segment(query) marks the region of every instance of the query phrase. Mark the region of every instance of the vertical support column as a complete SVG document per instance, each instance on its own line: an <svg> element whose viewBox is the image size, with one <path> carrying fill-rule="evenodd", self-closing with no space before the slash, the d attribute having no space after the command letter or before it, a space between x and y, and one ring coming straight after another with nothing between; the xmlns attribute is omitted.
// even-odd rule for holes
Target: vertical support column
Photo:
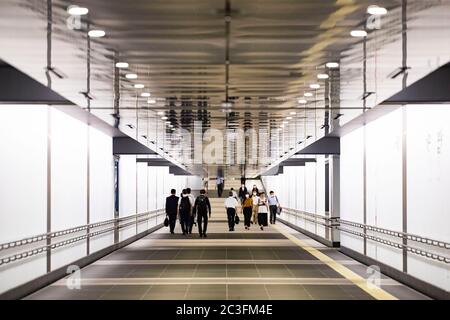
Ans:
<svg viewBox="0 0 450 320"><path fill-rule="evenodd" d="M329 198L329 218L340 218L340 159L339 155L330 155L329 158ZM340 242L340 234L339 230L335 229L331 229L331 234L330 240L334 243Z"/></svg>
<svg viewBox="0 0 450 320"><path fill-rule="evenodd" d="M51 135L51 107L47 105L47 175L47 184L46 186L47 196L46 202L47 206L46 229L47 234L51 232L51 224L52 190L51 177L52 169L51 171L52 164L51 160L52 156L51 149L52 142ZM50 90L52 87L52 80L50 75L50 71L52 68L52 6L52 0L47 0L47 60L46 75L48 83L46 84ZM46 255L46 266L47 272L51 272L51 238L47 236L46 243L47 248Z"/></svg>
<svg viewBox="0 0 450 320"><path fill-rule="evenodd" d="M407 138L407 112L406 107L404 104L402 107L402 177L402 233L408 233L407 224L407 213L408 209L407 204ZM407 79L408 75L406 71L407 69L407 0L402 0L402 69L404 70L402 83L402 87L404 90L407 86ZM404 238L403 241L404 248L403 249L403 272L407 273L408 269L407 251L406 248L407 244L407 239Z"/></svg>
<svg viewBox="0 0 450 320"><path fill-rule="evenodd" d="M86 224L89 225L90 223L90 127L91 126L87 125L87 147L86 162L87 168L86 181L87 185L86 192L86 215L87 213L86 220ZM90 236L88 236L86 240L86 254L89 255L90 253ZM87 227L87 234L89 235L90 231L90 227Z"/></svg>
<svg viewBox="0 0 450 320"><path fill-rule="evenodd" d="M115 223L114 224L114 243L118 243L119 241L119 233L118 226L119 224L117 220L119 217L119 200L120 202L119 195L119 168L120 156L116 155L114 157L114 219L116 219Z"/></svg>

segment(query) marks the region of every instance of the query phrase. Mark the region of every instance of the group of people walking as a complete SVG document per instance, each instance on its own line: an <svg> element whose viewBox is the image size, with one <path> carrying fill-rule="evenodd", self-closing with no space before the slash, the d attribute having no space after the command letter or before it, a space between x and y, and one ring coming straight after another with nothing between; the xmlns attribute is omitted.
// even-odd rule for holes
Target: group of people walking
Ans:
<svg viewBox="0 0 450 320"><path fill-rule="evenodd" d="M207 232L208 218L211 217L211 207L210 202L206 194L206 190L204 189L200 190L200 194L196 199L191 193L191 188L187 188L182 191L181 197L176 196L176 190L172 188L170 196L166 198L166 214L169 220L170 231L173 235L177 218L179 219L183 235L192 234L193 225L198 224L198 229L200 237L207 237L206 232Z"/></svg>
<svg viewBox="0 0 450 320"><path fill-rule="evenodd" d="M238 212L241 211L244 218L244 226L246 230L250 230L251 224L258 225L262 231L268 225L268 217L271 224L275 224L277 212L281 211L281 207L277 197L273 191L270 191L268 198L264 192L260 192L255 184L249 194L245 184L242 184L237 193L232 187L224 204L226 209L229 231L234 231L235 225L239 220L239 216ZM171 233L174 234L176 220L179 219L183 235L192 234L193 226L197 224L200 237L207 237L207 233L208 220L211 216L211 205L205 189L200 190L200 195L197 197L191 194L191 189L187 188L182 191L180 197L176 196L176 190L172 188L170 196L166 198L166 203L165 208Z"/></svg>
<svg viewBox="0 0 450 320"><path fill-rule="evenodd" d="M250 230L251 224L259 225L260 229L264 230L264 226L268 226L268 214L271 225L276 223L276 216L279 211L281 211L281 207L277 197L273 191L270 191L268 198L264 192L259 192L259 191L255 184L250 194L244 184L242 184L237 194L232 187L229 196L225 201L225 207L227 211L227 215L229 228L229 231L234 231L234 227L236 220L236 215L239 208L242 208L242 212L244 217L244 226L246 230Z"/></svg>

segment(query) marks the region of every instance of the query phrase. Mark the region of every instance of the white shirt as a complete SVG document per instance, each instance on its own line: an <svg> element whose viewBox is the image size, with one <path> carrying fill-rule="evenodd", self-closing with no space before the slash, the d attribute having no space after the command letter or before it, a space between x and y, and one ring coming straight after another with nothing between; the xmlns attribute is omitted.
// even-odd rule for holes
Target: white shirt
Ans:
<svg viewBox="0 0 450 320"><path fill-rule="evenodd" d="M228 197L225 201L225 207L228 208L236 208L238 205L238 201L233 197Z"/></svg>
<svg viewBox="0 0 450 320"><path fill-rule="evenodd" d="M257 206L255 205L258 205L259 197L257 196L252 196L253 204L253 205Z"/></svg>
<svg viewBox="0 0 450 320"><path fill-rule="evenodd" d="M195 197L191 194L186 195L189 197L189 202L190 200L191 207L193 207L195 202Z"/></svg>

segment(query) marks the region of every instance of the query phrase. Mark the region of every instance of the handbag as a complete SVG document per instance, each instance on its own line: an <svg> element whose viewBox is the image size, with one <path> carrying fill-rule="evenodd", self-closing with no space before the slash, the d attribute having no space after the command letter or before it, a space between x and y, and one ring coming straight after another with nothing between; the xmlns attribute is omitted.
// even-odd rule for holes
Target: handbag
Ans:
<svg viewBox="0 0 450 320"><path fill-rule="evenodd" d="M277 206L277 212L276 212L279 216L281 214L282 210L283 209L279 206L278 208Z"/></svg>
<svg viewBox="0 0 450 320"><path fill-rule="evenodd" d="M240 220L239 216L237 214L235 217L235 224L239 224Z"/></svg>
<svg viewBox="0 0 450 320"><path fill-rule="evenodd" d="M167 215L164 221L164 226L167 227L169 226L169 219Z"/></svg>

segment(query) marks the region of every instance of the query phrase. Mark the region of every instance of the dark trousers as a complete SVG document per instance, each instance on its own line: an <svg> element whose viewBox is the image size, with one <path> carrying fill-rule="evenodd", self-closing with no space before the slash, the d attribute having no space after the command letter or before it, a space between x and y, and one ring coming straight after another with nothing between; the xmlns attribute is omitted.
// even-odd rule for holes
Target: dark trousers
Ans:
<svg viewBox="0 0 450 320"><path fill-rule="evenodd" d="M202 235L202 234L206 234L208 222L208 214L206 213L198 213L197 221L198 225L199 234ZM202 225L203 222L203 227Z"/></svg>
<svg viewBox="0 0 450 320"><path fill-rule="evenodd" d="M235 208L227 208L227 212L228 222L229 227L232 231L234 229L235 221L235 216L236 212Z"/></svg>
<svg viewBox="0 0 450 320"><path fill-rule="evenodd" d="M224 185L222 184L218 184L217 186L218 196L221 197L223 192Z"/></svg>
<svg viewBox="0 0 450 320"><path fill-rule="evenodd" d="M277 206L275 205L271 205L269 206L270 212L270 223L274 224L276 222Z"/></svg>
<svg viewBox="0 0 450 320"><path fill-rule="evenodd" d="M191 233L192 233L193 226L195 222L195 217L194 215L190 215L189 218L189 225L188 232Z"/></svg>
<svg viewBox="0 0 450 320"><path fill-rule="evenodd" d="M187 233L189 232L190 218L190 214L188 213L181 213L180 211L180 221L181 227L183 234Z"/></svg>
<svg viewBox="0 0 450 320"><path fill-rule="evenodd" d="M169 220L170 232L174 232L176 221L177 216L176 213L174 214L169 214L168 216Z"/></svg>
<svg viewBox="0 0 450 320"><path fill-rule="evenodd" d="M244 207L243 209L244 221L244 225L248 227L250 227L252 212L252 207Z"/></svg>

